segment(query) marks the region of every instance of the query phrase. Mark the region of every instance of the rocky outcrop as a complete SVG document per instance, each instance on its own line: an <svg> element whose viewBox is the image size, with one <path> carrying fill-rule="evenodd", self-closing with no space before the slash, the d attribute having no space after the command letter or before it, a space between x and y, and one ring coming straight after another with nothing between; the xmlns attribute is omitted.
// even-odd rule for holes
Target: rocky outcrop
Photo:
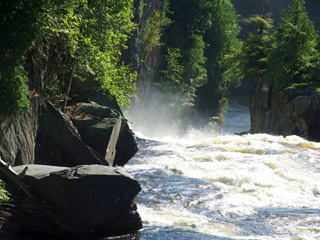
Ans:
<svg viewBox="0 0 320 240"><path fill-rule="evenodd" d="M162 66L164 60L164 56L159 47L156 47L151 50L143 55L142 56L141 50L143 42L142 43L141 34L143 30L150 21L150 17L154 14L154 10L160 10L163 0L135 0L134 3L136 11L135 12L135 21L138 25L138 27L132 38L127 43L129 47L127 51L123 53L125 60L129 63L133 63L134 69L138 71L139 75L137 81L137 98L142 102L146 101L152 97L152 93L149 89L153 87L153 83L156 79Z"/></svg>
<svg viewBox="0 0 320 240"><path fill-rule="evenodd" d="M320 94L315 92L313 88L302 86L297 86L294 88L279 92L272 91L272 87L265 79L261 79L256 82L254 90L251 97L250 103L251 125L251 131L254 133L267 133L286 136L289 135L297 135L311 140L320 141Z"/></svg>
<svg viewBox="0 0 320 240"><path fill-rule="evenodd" d="M101 164L108 165L105 159L97 152L82 141L77 129L65 114L55 107L48 101L44 107L43 106L42 112L39 118L39 131L37 141L37 158L36 163L60 166L74 166L86 164Z"/></svg>
<svg viewBox="0 0 320 240"><path fill-rule="evenodd" d="M124 59L129 63L133 63L134 68L137 70L139 69L139 79L146 81L152 80L157 71L160 58L161 58L160 53L158 47L152 50L144 56L141 56L141 44L143 44L141 38L141 34L142 30L147 24L150 20L148 19L154 14L154 10L160 10L163 0L134 0L135 17L134 21L138 24L138 27L132 38L128 42L128 50L124 52Z"/></svg>
<svg viewBox="0 0 320 240"><path fill-rule="evenodd" d="M117 120L121 115L120 113L113 109L103 106L99 105L93 101L89 103L80 103L76 104L72 113L71 119L74 124L77 128L81 136L81 139L88 145L94 149L102 156L106 156L106 150L108 146L113 127ZM122 166L128 162L134 155L138 150L133 134L129 128L126 119L122 118L121 128L120 131L116 147L116 153L114 162L114 166Z"/></svg>
<svg viewBox="0 0 320 240"><path fill-rule="evenodd" d="M34 163L35 159L35 141L38 128L38 107L39 97L33 97L30 102L31 109L30 112L11 117L0 116L0 156L8 163L13 166L24 164Z"/></svg>
<svg viewBox="0 0 320 240"><path fill-rule="evenodd" d="M140 217L136 210L134 199L141 189L139 183L133 179L125 172L120 169L98 165L85 165L69 168L37 165L22 166L14 167L14 171L19 174L27 167L28 167L24 177L25 182L30 185L35 195L40 199L47 201L57 215L55 218L46 218L41 221L38 220L39 215L27 208L14 212L10 220L20 225L23 230L48 233L48 229L54 231L56 235L72 234L101 233L106 234L112 232L126 232L140 229L142 225Z"/></svg>

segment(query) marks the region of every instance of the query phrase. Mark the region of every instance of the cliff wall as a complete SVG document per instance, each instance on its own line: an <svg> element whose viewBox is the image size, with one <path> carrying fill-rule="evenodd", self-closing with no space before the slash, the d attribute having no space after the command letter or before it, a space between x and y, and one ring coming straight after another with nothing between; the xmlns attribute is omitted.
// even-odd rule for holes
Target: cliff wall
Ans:
<svg viewBox="0 0 320 240"><path fill-rule="evenodd" d="M141 40L142 29L145 28L154 12L154 10L157 10L161 8L161 4L164 0L135 0L134 6L135 8L135 21L138 25L138 27L134 33L133 37L128 41L128 45L129 49L125 53L125 58L128 63L133 63L134 69L138 72L137 87L137 95L143 102L143 99L148 99L149 88L152 88L152 83L157 76L161 67L161 60L165 57L163 57L159 48L157 46L143 56L141 55L142 39Z"/></svg>
<svg viewBox="0 0 320 240"><path fill-rule="evenodd" d="M272 87L265 79L259 79L256 83L250 101L251 127L252 133L265 133L277 135L282 135L286 136L291 135L297 135L315 141L320 141L320 93L315 92L314 89L308 87L302 86L280 92L276 92L272 91Z"/></svg>
<svg viewBox="0 0 320 240"><path fill-rule="evenodd" d="M39 98L35 97L30 100L31 108L30 112L16 116L12 117L8 117L0 116L0 156L8 163L12 165L16 165L29 164L34 163L35 159L35 141L38 129L38 120Z"/></svg>

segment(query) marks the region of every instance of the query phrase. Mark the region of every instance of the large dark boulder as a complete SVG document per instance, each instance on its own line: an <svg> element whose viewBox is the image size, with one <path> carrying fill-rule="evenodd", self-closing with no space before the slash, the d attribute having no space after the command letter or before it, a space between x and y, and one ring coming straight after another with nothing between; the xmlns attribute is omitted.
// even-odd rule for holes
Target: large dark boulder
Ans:
<svg viewBox="0 0 320 240"><path fill-rule="evenodd" d="M46 102L46 104L42 109L39 119L39 131L37 139L37 156L36 163L60 166L68 166L66 167L88 164L101 164L108 165L107 161L97 152L89 146L88 146L82 141L77 129L65 114L63 113L49 102Z"/></svg>
<svg viewBox="0 0 320 240"><path fill-rule="evenodd" d="M250 102L251 126L251 131L254 133L267 133L286 136L291 135L297 135L311 140L320 141L320 94L315 92L312 87L298 86L279 92L273 91L271 86L267 80L261 79L256 83Z"/></svg>
<svg viewBox="0 0 320 240"><path fill-rule="evenodd" d="M109 142L113 127L117 120L121 114L117 110L102 106L94 102L88 103L79 103L75 105L73 110L71 119L74 124L77 128L81 136L81 139L88 145L97 151L101 156L105 156L107 147ZM134 155L138 150L133 134L128 125L126 120L123 116L119 136L116 147L116 153L114 162L114 166L122 166L128 162Z"/></svg>
<svg viewBox="0 0 320 240"><path fill-rule="evenodd" d="M27 165L28 169L24 178L25 182L30 185L38 198L47 201L62 218L70 225L67 229L79 229L84 233L88 233L92 232L97 233L126 232L140 229L142 225L140 217L136 210L134 199L141 189L139 183L122 170L111 167L96 165L84 165L70 168L39 165ZM38 231L46 233L46 229L33 229L38 227L29 223L34 220L18 222L22 216L18 214L19 218L13 216L12 220L18 221L17 223L25 230L30 231ZM15 172L20 173L24 170L26 166L13 167ZM63 232L68 233L66 229L59 229L57 225L57 232ZM46 223L46 225L52 228L52 223ZM47 218L43 221L49 221Z"/></svg>
<svg viewBox="0 0 320 240"><path fill-rule="evenodd" d="M5 116L0 116L0 156L8 163L12 165L18 165L25 164L34 163L35 159L35 141L37 133L38 127L38 107L39 97L33 97L30 101L30 105L31 109L28 113L16 115L11 117Z"/></svg>

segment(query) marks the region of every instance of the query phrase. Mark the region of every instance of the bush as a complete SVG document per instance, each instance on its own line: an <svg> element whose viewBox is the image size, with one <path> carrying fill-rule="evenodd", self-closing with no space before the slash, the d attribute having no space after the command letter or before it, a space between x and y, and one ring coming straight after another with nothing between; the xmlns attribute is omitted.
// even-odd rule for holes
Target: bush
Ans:
<svg viewBox="0 0 320 240"><path fill-rule="evenodd" d="M2 66L2 68L0 71L0 114L7 115L7 116L25 112L29 110L29 102L27 98L28 92L28 87L26 83L27 78L26 73L21 65L13 68L6 68L6 66Z"/></svg>
<svg viewBox="0 0 320 240"><path fill-rule="evenodd" d="M6 201L10 199L9 198L7 195L7 191L5 190L5 186L4 182L0 180L0 202Z"/></svg>

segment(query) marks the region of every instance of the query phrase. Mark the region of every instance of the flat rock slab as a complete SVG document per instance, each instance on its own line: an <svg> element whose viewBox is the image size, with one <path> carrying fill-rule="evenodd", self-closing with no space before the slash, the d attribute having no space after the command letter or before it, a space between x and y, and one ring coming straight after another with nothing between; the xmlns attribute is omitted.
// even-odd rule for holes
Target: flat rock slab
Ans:
<svg viewBox="0 0 320 240"><path fill-rule="evenodd" d="M128 231L137 230L142 227L141 219L136 210L136 206L133 200L141 189L138 182L130 177L130 175L123 170L111 167L98 165L83 165L70 168L66 167L57 167L41 165L24 165L13 168L19 174L28 166L24 179L34 190L36 195L41 199L45 200L76 229L80 229L87 232L92 231L99 233L119 231Z"/></svg>

